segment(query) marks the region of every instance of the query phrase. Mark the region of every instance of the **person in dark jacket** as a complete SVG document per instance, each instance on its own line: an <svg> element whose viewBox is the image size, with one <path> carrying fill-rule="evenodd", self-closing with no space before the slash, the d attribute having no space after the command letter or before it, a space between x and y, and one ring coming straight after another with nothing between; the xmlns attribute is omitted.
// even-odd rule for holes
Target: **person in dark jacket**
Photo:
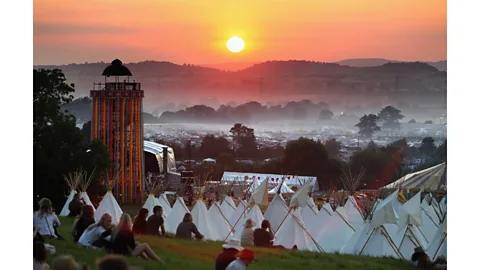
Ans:
<svg viewBox="0 0 480 270"><path fill-rule="evenodd" d="M146 234L147 227L147 223L146 221L148 214L148 210L144 208L141 208L134 219L133 226L133 230L132 228L133 233L138 234Z"/></svg>
<svg viewBox="0 0 480 270"><path fill-rule="evenodd" d="M72 227L72 234L74 241L74 242L78 242L78 240L82 235L84 232L90 225L95 223L94 214L94 210L92 206L88 205L83 205L81 209L81 213L76 219Z"/></svg>
<svg viewBox="0 0 480 270"><path fill-rule="evenodd" d="M183 221L179 224L177 228L175 237L181 239L192 240L192 233L195 234L196 239L203 239L204 236L199 232L196 226L193 222L193 218L191 214L187 212L184 216Z"/></svg>
<svg viewBox="0 0 480 270"><path fill-rule="evenodd" d="M82 207L85 203L80 199L80 195L79 193L75 193L75 194L71 202L70 202L68 207L69 211L70 211L68 216L72 217L76 217L80 215L81 213Z"/></svg>
<svg viewBox="0 0 480 270"><path fill-rule="evenodd" d="M155 253L150 247L147 243L139 244L137 245L135 242L134 235L132 231L132 220L129 214L123 213L120 218L119 222L115 228L112 233L111 248L114 253L128 256L137 257L143 257L154 261L163 264L163 262Z"/></svg>
<svg viewBox="0 0 480 270"><path fill-rule="evenodd" d="M163 209L162 207L157 205L153 209L154 214L148 218L147 223L147 234L153 235L157 236L160 235L160 229L161 231L161 235L164 236L166 235L164 225L163 213Z"/></svg>
<svg viewBox="0 0 480 270"><path fill-rule="evenodd" d="M243 248L241 245L240 240L236 239L230 239L227 244L223 244L223 251L216 257L215 266L215 270L225 270L230 263L235 260L236 260L236 256L239 251L243 250Z"/></svg>

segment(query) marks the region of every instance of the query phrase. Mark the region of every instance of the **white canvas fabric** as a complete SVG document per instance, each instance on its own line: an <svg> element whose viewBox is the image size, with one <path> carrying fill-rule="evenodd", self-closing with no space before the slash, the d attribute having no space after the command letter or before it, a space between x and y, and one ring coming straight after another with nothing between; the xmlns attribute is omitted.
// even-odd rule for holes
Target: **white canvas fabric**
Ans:
<svg viewBox="0 0 480 270"><path fill-rule="evenodd" d="M221 210L221 207L218 202L214 202L213 204L208 211L208 216L211 224L214 225L214 228L216 232L216 236L215 234L216 239L212 239L212 240L219 241L224 241L229 233L230 233L232 229L227 218L223 213Z"/></svg>
<svg viewBox="0 0 480 270"><path fill-rule="evenodd" d="M422 226L422 216L421 211L422 213L421 202L421 192L419 192L404 204L403 205L402 210L397 214L399 215L398 228L399 230L409 225Z"/></svg>
<svg viewBox="0 0 480 270"><path fill-rule="evenodd" d="M159 204L159 200L155 198L153 194L149 194L149 195L142 208L144 208L148 210L149 211L148 214L147 218L154 214L153 212L153 208L157 205L161 205Z"/></svg>
<svg viewBox="0 0 480 270"><path fill-rule="evenodd" d="M314 231L313 235L318 244L327 252L340 252L343 248L348 242L350 238L354 235L355 231L352 226L345 221L336 211L330 217L328 214L324 215L325 218L320 222L318 223L322 224L315 229L308 229Z"/></svg>
<svg viewBox="0 0 480 270"><path fill-rule="evenodd" d="M235 222L236 223L239 220L242 215L246 215L246 214L248 210L246 210L247 208L247 204L242 200L230 218L229 221L232 226L236 226Z"/></svg>
<svg viewBox="0 0 480 270"><path fill-rule="evenodd" d="M330 203L325 202L322 206L321 210L323 209L325 211L330 215L332 215L334 212L330 204Z"/></svg>
<svg viewBox="0 0 480 270"><path fill-rule="evenodd" d="M434 223L438 226L440 225L440 218L434 208L434 206L428 203L427 199L424 199L421 204L421 207L425 213L427 215L431 218Z"/></svg>
<svg viewBox="0 0 480 270"><path fill-rule="evenodd" d="M92 202L91 201L87 193L88 192L81 192L80 194L80 198L83 199L84 199L85 203L92 206L95 212L96 209Z"/></svg>
<svg viewBox="0 0 480 270"><path fill-rule="evenodd" d="M68 208L70 203L73 199L73 198L76 193L76 191L72 189L67 199L65 204L62 209L59 215L62 216L68 216L70 212Z"/></svg>
<svg viewBox="0 0 480 270"><path fill-rule="evenodd" d="M307 230L312 236L315 235L318 230L322 225L321 215L317 215L314 211L313 208L307 205L300 210L302 218L302 219ZM325 210L324 213L326 213Z"/></svg>
<svg viewBox="0 0 480 270"><path fill-rule="evenodd" d="M216 230L217 224L215 224L215 226L210 222L207 208L203 201L201 200L197 200L191 212L193 218L193 222L197 227L197 228L201 234L203 234L206 240L216 240L220 238L217 234Z"/></svg>
<svg viewBox="0 0 480 270"><path fill-rule="evenodd" d="M447 222L446 217L443 223L442 223L433 237L431 242L426 252L432 260L434 260L438 258L438 257L442 255L446 257L447 257Z"/></svg>
<svg viewBox="0 0 480 270"><path fill-rule="evenodd" d="M243 230L244 226L243 226L245 223L247 219L251 219L252 221L256 223L256 225L251 229L255 230L255 229L260 227L261 223L264 219L264 217L258 205L255 205L249 209L246 215L241 215L239 220L236 225L231 225L236 227L234 227L234 232L230 234L228 239L233 238L237 239L241 239L241 234Z"/></svg>
<svg viewBox="0 0 480 270"><path fill-rule="evenodd" d="M118 224L118 223L123 212L121 208L113 195L111 191L108 191L100 203L97 210L95 211L94 215L96 222L98 222L102 216L103 214L107 213L111 215L112 217L112 224Z"/></svg>
<svg viewBox="0 0 480 270"><path fill-rule="evenodd" d="M260 186L260 182L255 176L255 179L253 180L251 186L250 184L249 192L252 193Z"/></svg>
<svg viewBox="0 0 480 270"><path fill-rule="evenodd" d="M421 247L424 249L426 248L426 244L424 240L422 243L422 239L417 236L417 232L414 231L414 227L409 225L406 229L402 240L399 245L399 250L404 259L405 259L409 260L413 252L412 251L417 247Z"/></svg>
<svg viewBox="0 0 480 270"><path fill-rule="evenodd" d="M178 226L182 221L186 213L190 213L182 197L178 197L170 213L168 214L167 219L165 223L167 224L166 228L167 232L175 234Z"/></svg>
<svg viewBox="0 0 480 270"><path fill-rule="evenodd" d="M289 208L296 207L304 207L307 205L307 201L309 197L308 194L311 188L311 179L310 179L306 181L306 182L291 198Z"/></svg>
<svg viewBox="0 0 480 270"><path fill-rule="evenodd" d="M437 231L439 227L438 222L437 224L431 216L431 212L429 215L425 210L426 209L422 207L422 224L419 228L429 243L433 241L435 234Z"/></svg>
<svg viewBox="0 0 480 270"><path fill-rule="evenodd" d="M307 201L307 205L315 212L316 215L318 213L318 209L317 206L314 201L312 197L308 197Z"/></svg>
<svg viewBox="0 0 480 270"><path fill-rule="evenodd" d="M345 254L349 254L356 255L358 254L365 243L367 242L370 230L370 223L366 220L363 225L355 231L354 235L349 239L346 245L342 248L341 253Z"/></svg>
<svg viewBox="0 0 480 270"><path fill-rule="evenodd" d="M287 215L288 211L288 207L285 201L281 195L282 194L276 194L264 214L265 219L269 220L269 221L274 232L278 230L280 225L284 219Z"/></svg>
<svg viewBox="0 0 480 270"><path fill-rule="evenodd" d="M364 220L356 201L352 196L349 196L345 205L343 208L344 215L345 215L348 221L355 229L356 230L364 225Z"/></svg>
<svg viewBox="0 0 480 270"><path fill-rule="evenodd" d="M172 207L169 202L167 198L165 193L162 193L158 199L158 202L161 207L162 205L164 215L165 217L169 217L168 216L172 210Z"/></svg>
<svg viewBox="0 0 480 270"><path fill-rule="evenodd" d="M268 190L268 194L274 194L278 193L279 189L281 194L292 194L295 192L287 186L285 182L281 183L282 182L279 182L276 187L269 191Z"/></svg>
<svg viewBox="0 0 480 270"><path fill-rule="evenodd" d="M267 206L269 204L268 201L268 179L265 179L260 185L251 195L248 204L250 205L254 204Z"/></svg>
<svg viewBox="0 0 480 270"><path fill-rule="evenodd" d="M317 247L313 239L309 236L307 232L303 221L300 213L300 209L292 210L286 219L275 235L274 245L281 245L290 250L295 244L299 250L320 251Z"/></svg>
<svg viewBox="0 0 480 270"><path fill-rule="evenodd" d="M396 258L402 258L401 253L395 245L389 235L386 231L383 225L378 227L371 231L368 239L361 251L358 255L366 255L378 257L389 256Z"/></svg>
<svg viewBox="0 0 480 270"><path fill-rule="evenodd" d="M226 196L224 200L221 204L220 207L223 214L229 219L233 216L233 214L237 208L233 200L230 196Z"/></svg>

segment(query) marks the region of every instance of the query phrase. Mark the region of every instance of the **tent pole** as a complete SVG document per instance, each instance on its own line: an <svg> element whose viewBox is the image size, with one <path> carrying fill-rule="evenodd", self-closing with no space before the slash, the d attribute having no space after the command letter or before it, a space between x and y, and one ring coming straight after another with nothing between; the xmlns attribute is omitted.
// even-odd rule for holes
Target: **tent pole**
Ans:
<svg viewBox="0 0 480 270"><path fill-rule="evenodd" d="M235 223L232 229L229 233L224 240L224 242L228 239L229 235L233 232L231 231L234 231L237 224L240 220L242 216L243 215L244 215L246 210L247 210L248 207L245 207L242 214L240 216Z"/></svg>
<svg viewBox="0 0 480 270"><path fill-rule="evenodd" d="M287 214L284 218L281 223L278 227L279 230L290 213L293 208L289 208L289 210ZM274 235L275 237L276 233L276 231Z"/></svg>

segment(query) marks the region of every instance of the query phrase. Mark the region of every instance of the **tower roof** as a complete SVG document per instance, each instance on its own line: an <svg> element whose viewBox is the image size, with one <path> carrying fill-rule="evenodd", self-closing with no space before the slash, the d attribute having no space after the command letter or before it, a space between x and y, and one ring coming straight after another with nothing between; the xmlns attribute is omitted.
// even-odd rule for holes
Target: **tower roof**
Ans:
<svg viewBox="0 0 480 270"><path fill-rule="evenodd" d="M132 74L129 69L125 66L123 64L119 59L116 59L112 61L111 65L105 68L102 74L102 76L108 76L106 77L113 76L132 76Z"/></svg>

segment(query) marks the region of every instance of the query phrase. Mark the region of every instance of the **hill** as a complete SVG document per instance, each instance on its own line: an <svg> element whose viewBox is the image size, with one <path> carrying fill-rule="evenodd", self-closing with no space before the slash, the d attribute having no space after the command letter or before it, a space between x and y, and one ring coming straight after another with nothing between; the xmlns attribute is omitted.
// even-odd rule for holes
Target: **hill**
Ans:
<svg viewBox="0 0 480 270"><path fill-rule="evenodd" d="M270 61L257 64L235 72L227 72L212 68L184 64L180 65L168 62L147 61L126 64L131 71L136 81L140 81L147 97L144 103L147 111L167 102L196 103L206 98L213 98L222 103L256 100L260 102L309 99L317 101L341 100L345 102L369 103L389 99L410 103L413 101L430 103L434 102L445 103L446 73L424 63L388 63L381 66L365 67L352 67L331 63L291 60L293 61ZM68 80L76 85L76 97L88 96L94 82L101 82L106 80L100 75L108 63L88 63L57 66L38 66L34 68L61 68ZM213 105L203 102L206 105Z"/></svg>
<svg viewBox="0 0 480 270"><path fill-rule="evenodd" d="M389 63L400 63L405 61L391 60L389 60L381 58L355 58L353 59L346 59L336 62L338 64L346 66L357 67L365 67L380 66ZM431 62L424 62L427 64L432 66L436 68L440 71L446 71L447 69L447 62L448 61L444 60L443 61Z"/></svg>
<svg viewBox="0 0 480 270"><path fill-rule="evenodd" d="M262 269L337 269L354 270L358 269L397 270L410 269L411 267L408 262L394 259L384 258L373 258L364 256L360 256L329 254L323 254L310 252L288 251L260 248L253 248L256 254L257 261L252 263L248 268L249 270ZM142 267L144 270L155 269L213 269L216 256L221 252L221 247L222 243L218 242L204 241L188 241L158 237L140 236L139 241L148 243L165 262L165 265L161 266L153 262L140 259L128 258L130 264ZM80 263L88 264L91 269L96 269L94 264L96 259L106 255L105 251L100 251L81 249L73 242L71 234L71 228L73 224L73 220L69 218L59 218L62 224L59 228L59 233L67 240L63 241L53 240L48 240L48 242L56 247L56 255L48 257L48 262L51 266L54 258L61 255L72 255Z"/></svg>

